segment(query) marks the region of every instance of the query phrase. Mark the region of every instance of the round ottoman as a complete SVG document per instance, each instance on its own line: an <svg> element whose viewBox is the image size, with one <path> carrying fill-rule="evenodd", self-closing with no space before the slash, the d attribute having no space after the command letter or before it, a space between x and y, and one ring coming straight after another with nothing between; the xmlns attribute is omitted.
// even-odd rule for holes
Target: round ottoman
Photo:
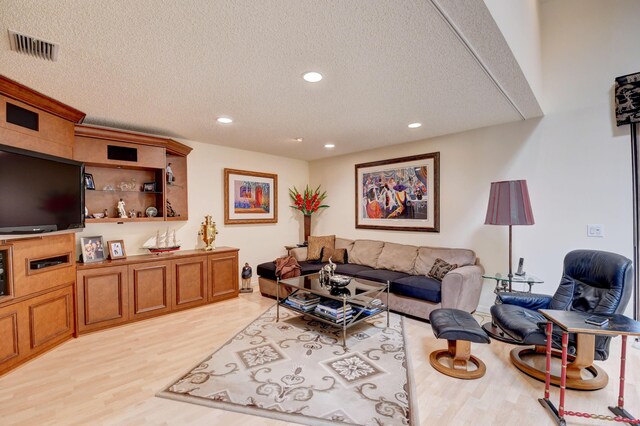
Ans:
<svg viewBox="0 0 640 426"><path fill-rule="evenodd" d="M480 326L470 313L456 309L443 309L432 310L429 318L434 334L439 339L448 339L448 349L434 351L430 355L430 364L438 371L449 376L462 379L476 379L482 377L486 371L486 366L481 360L471 354L471 342L480 343L490 343L490 338ZM450 366L439 362L443 358L449 360ZM475 369L469 370L469 362L475 365Z"/></svg>

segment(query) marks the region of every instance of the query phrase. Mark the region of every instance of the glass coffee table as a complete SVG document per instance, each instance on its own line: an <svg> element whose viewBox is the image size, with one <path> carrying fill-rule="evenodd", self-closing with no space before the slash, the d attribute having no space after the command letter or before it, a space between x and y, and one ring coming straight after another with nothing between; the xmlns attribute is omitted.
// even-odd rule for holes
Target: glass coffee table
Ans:
<svg viewBox="0 0 640 426"><path fill-rule="evenodd" d="M342 329L343 346L346 346L346 330L355 325L384 313L387 315L387 328L389 324L389 310L388 306L389 290L389 282L382 283L353 277L347 286L338 288L320 284L319 275L317 273L277 281L277 308L276 321L279 321L280 306ZM292 291L287 297L280 299L286 293L281 290L280 286L288 286ZM347 316L344 312L350 312ZM314 304L317 299L318 303Z"/></svg>

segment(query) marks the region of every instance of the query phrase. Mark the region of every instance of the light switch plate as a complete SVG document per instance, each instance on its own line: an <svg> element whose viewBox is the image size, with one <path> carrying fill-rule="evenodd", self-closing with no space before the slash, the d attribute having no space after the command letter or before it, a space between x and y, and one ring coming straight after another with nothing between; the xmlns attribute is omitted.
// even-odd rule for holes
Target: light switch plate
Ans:
<svg viewBox="0 0 640 426"><path fill-rule="evenodd" d="M600 238L604 237L604 225L600 224L588 224L587 229L587 236L590 237L600 237Z"/></svg>

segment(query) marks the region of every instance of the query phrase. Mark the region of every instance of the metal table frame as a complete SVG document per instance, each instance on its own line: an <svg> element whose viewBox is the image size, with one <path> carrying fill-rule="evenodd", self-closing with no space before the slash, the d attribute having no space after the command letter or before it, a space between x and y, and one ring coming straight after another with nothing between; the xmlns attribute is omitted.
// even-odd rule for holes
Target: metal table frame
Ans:
<svg viewBox="0 0 640 426"><path fill-rule="evenodd" d="M361 322L367 319L375 317L385 312L387 316L386 326L389 327L389 292L390 282L381 283L355 277L352 279L367 285L375 286L380 288L374 288L360 295L348 296L344 294L341 296L335 296L331 295L324 289L320 290L300 287L296 283L288 282L288 279L280 280L278 277L276 288L276 322L278 322L280 317L279 312L281 304L285 308L311 317L317 320L342 329L342 334L343 346L346 347L346 330L352 326ZM316 315L312 312L307 312L296 309L284 303L285 299L280 300L280 285L287 285L296 288L288 297L300 291L308 292L326 298L341 301L345 310L347 303L356 305L366 309L375 306L371 303L385 292L386 294L386 301L382 306L375 305L376 308L381 308L380 312L374 314L363 316L361 310L349 320L343 315L342 323L337 322L333 322ZM316 273L293 278L297 279L318 279L319 274ZM367 303L353 298L364 294L372 299Z"/></svg>

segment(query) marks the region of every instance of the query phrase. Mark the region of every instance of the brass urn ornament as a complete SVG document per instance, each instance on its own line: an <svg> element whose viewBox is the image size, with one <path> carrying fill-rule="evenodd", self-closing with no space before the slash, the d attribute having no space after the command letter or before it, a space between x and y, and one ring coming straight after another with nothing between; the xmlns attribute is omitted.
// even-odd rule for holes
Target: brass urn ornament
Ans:
<svg viewBox="0 0 640 426"><path fill-rule="evenodd" d="M215 249L215 235L218 234L215 222L212 221L212 215L205 215L205 222L201 223L201 226L199 234L202 238L203 242L206 244L205 251L210 251Z"/></svg>

